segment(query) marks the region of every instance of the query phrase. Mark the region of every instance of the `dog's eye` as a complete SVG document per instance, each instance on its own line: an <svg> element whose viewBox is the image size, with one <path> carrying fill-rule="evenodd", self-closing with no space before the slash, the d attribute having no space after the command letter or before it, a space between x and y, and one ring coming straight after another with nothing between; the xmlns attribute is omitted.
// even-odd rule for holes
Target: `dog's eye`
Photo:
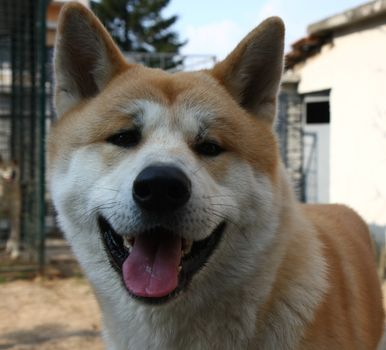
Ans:
<svg viewBox="0 0 386 350"><path fill-rule="evenodd" d="M140 141L141 137L141 134L139 129L130 129L132 130L128 130L122 131L111 136L106 139L107 142L120 147L128 148L136 146Z"/></svg>
<svg viewBox="0 0 386 350"><path fill-rule="evenodd" d="M214 157L217 156L223 152L224 152L224 149L219 145L215 142L211 141L205 141L207 142L202 142L196 145L194 150L198 153L202 155Z"/></svg>

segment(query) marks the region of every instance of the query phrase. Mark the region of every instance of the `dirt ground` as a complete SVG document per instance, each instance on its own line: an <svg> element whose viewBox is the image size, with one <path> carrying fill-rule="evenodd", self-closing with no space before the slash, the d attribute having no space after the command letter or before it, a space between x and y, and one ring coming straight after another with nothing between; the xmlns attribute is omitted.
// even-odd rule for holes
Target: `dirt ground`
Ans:
<svg viewBox="0 0 386 350"><path fill-rule="evenodd" d="M100 334L100 314L93 293L84 278L73 278L46 280L39 279L32 280L20 280L0 283L0 350L85 350L89 349L98 350L104 349ZM386 283L383 288L386 296Z"/></svg>
<svg viewBox="0 0 386 350"><path fill-rule="evenodd" d="M82 278L69 278L65 279L56 279L51 281L36 279L32 281L24 280L19 280L11 282L4 282L0 284L0 350L85 350L89 349L98 350L104 349L100 334L100 315L95 298L87 282Z"/></svg>

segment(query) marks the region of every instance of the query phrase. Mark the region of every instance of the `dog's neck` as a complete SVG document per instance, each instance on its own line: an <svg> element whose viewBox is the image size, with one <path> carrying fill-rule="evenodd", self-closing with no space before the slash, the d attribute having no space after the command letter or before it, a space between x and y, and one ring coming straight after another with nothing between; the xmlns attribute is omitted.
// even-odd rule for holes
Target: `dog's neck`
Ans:
<svg viewBox="0 0 386 350"><path fill-rule="evenodd" d="M200 301L195 299L193 303L188 298L174 301L168 305L158 306L150 306L142 305L135 301L129 299L124 313L119 307L116 303L113 310L111 304L105 300L101 301L104 323L104 335L109 345L107 349L185 349L248 349L248 339L252 339L255 331L256 317L255 309L250 306L256 304L255 296L246 288L232 292L226 292L215 300ZM235 300L239 301L236 305Z"/></svg>
<svg viewBox="0 0 386 350"><path fill-rule="evenodd" d="M281 197L278 202L282 203L280 214L281 220L276 235L279 244L275 247L278 251L274 254L278 263L277 267L271 273L275 276L270 285L269 298L265 299L264 303L259 305L257 312L255 343L261 344L261 349L297 349L308 323L312 320L318 306L325 294L328 287L326 274L327 265L322 252L323 247L317 236L315 229L303 213L302 204L297 201L286 174L282 166L279 186ZM276 260L272 258L271 262Z"/></svg>

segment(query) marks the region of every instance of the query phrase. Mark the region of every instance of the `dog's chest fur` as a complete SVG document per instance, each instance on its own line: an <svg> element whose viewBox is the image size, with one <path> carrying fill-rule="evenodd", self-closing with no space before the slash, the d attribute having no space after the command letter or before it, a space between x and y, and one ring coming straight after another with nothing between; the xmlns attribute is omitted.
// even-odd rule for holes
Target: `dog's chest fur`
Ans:
<svg viewBox="0 0 386 350"><path fill-rule="evenodd" d="M114 319L120 312L110 315L108 310L104 315L106 330L104 335L111 349L158 349L162 350L193 349L248 349L248 340L252 338L255 328L255 316L249 305L245 304L243 308L245 313L240 314L240 305L235 305L224 310L217 311L214 307L200 310L192 310L188 307L173 310L146 309L133 304L129 307L131 316L129 322L125 314L121 315L121 323ZM126 324L128 329L120 329L115 326L109 327L110 319L112 324Z"/></svg>

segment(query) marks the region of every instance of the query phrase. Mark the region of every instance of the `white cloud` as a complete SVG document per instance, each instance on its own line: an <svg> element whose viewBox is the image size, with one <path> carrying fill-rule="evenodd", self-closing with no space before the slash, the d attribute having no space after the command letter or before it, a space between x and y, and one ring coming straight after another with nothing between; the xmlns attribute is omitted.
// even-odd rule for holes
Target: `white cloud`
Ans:
<svg viewBox="0 0 386 350"><path fill-rule="evenodd" d="M263 20L271 16L280 16L286 24L286 50L290 50L290 44L307 35L306 29L309 24L357 5L366 0L341 0L337 1L329 0L325 1L295 0L291 1L285 0L244 0L237 3L233 0L224 0L220 2L204 0L198 0L193 2L173 0L170 6L170 14L178 13L180 17L179 24L180 38L186 38L190 41L181 51L186 54L207 54L216 55L218 59L224 58L246 34Z"/></svg>
<svg viewBox="0 0 386 350"><path fill-rule="evenodd" d="M291 3L281 0L268 0L262 7L258 14L256 18L258 23L267 18L271 16L278 16L282 18L284 22L286 27L285 46L285 50L289 51L293 42L299 39L306 34L306 27L308 23L306 16L301 16L302 8L301 3L305 0L298 0Z"/></svg>
<svg viewBox="0 0 386 350"><path fill-rule="evenodd" d="M218 59L222 59L233 49L246 33L242 29L237 22L226 20L214 22L199 26L194 26L190 25L186 27L182 36L189 38L187 45L182 50L182 54L207 54L216 55Z"/></svg>
<svg viewBox="0 0 386 350"><path fill-rule="evenodd" d="M304 31L305 24L301 23L291 23L290 27L288 22L294 22L287 19L289 10L283 0L267 0L257 12L244 13L244 21L239 18L233 20L227 19L214 22L206 23L202 25L188 25L183 29L181 37L189 38L186 46L181 49L183 54L202 54L215 55L218 59L222 59L233 50L240 40L252 29L266 18L272 16L281 16L287 22L286 51L288 51L292 42L300 38L299 33Z"/></svg>
<svg viewBox="0 0 386 350"><path fill-rule="evenodd" d="M262 7L257 15L257 19L256 23L259 23L265 19L272 16L280 16L281 13L283 13L283 9L282 2L279 0L268 0Z"/></svg>

